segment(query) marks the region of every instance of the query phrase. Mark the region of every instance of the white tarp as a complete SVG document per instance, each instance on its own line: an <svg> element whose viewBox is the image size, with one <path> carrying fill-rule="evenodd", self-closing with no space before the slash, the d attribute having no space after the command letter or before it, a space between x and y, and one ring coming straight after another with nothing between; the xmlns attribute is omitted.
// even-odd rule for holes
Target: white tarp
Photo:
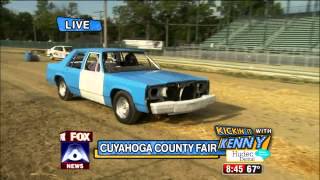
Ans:
<svg viewBox="0 0 320 180"><path fill-rule="evenodd" d="M129 47L134 47L139 49L143 49L158 50L162 50L163 46L163 41L144 40L123 40L124 44Z"/></svg>

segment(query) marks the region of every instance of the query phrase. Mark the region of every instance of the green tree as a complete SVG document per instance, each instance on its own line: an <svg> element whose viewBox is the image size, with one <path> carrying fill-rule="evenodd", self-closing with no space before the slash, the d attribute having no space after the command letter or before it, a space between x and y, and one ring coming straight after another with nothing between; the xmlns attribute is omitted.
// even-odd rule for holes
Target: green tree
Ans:
<svg viewBox="0 0 320 180"><path fill-rule="evenodd" d="M78 8L78 4L74 2L69 2L68 7L64 9L65 11L65 15L69 17L77 17L79 15ZM69 32L65 32L65 42L69 42L69 38L71 39L76 37L74 36L78 36L74 33L70 33L70 34L69 36Z"/></svg>
<svg viewBox="0 0 320 180"><path fill-rule="evenodd" d="M16 15L12 12L3 6L9 3L9 1L3 1L1 0L0 7L0 30L1 28L0 34L0 38L3 39L11 39L11 34L12 36L13 31L10 30L10 27L12 27L14 21L14 17Z"/></svg>
<svg viewBox="0 0 320 180"><path fill-rule="evenodd" d="M16 14L3 6L11 2L7 0L4 1L2 0L0 4L1 13L1 17L0 30L1 28L0 35L0 39L22 40L31 40L32 38L33 33L32 29L33 25L32 16L30 13L26 12L21 12L17 14Z"/></svg>
<svg viewBox="0 0 320 180"><path fill-rule="evenodd" d="M196 24L215 23L216 18L212 16L213 12L212 8L212 4L202 3L197 4L199 1L140 1L136 0L134 1L126 1L126 5L114 8L115 20L116 24L118 27L118 41L122 38L133 38L138 39L142 37L146 39L159 40L165 40L165 32L166 23L185 24ZM169 40L170 40L169 44L173 45L182 42L195 42L195 31L196 27L183 25L184 26L170 26L169 31L170 36ZM200 28L200 25L198 28L198 41L206 37L211 30L208 28Z"/></svg>
<svg viewBox="0 0 320 180"><path fill-rule="evenodd" d="M150 39L151 24L153 23L153 19L152 15L153 15L155 1L149 0L129 0L125 2L127 3L125 11L126 10L129 15L127 18L129 18L131 22L135 24L131 26L135 31L137 36L140 37L142 36L140 35L144 35L145 39Z"/></svg>
<svg viewBox="0 0 320 180"><path fill-rule="evenodd" d="M50 18L49 5L48 0L37 0L37 11L36 9L34 20L37 31L37 34L38 40L48 40L52 38L52 33L50 32L52 23L50 23Z"/></svg>
<svg viewBox="0 0 320 180"><path fill-rule="evenodd" d="M281 15L283 14L283 10L281 7L279 2L276 3L274 0L246 0L238 1L222 0L221 3L220 11L224 16L229 17L232 19L243 16L247 16L262 17L265 15L267 9L268 9L267 13L269 14L267 15L274 16Z"/></svg>
<svg viewBox="0 0 320 180"><path fill-rule="evenodd" d="M202 3L198 1L189 1L191 2L186 2L182 3L179 10L178 11L177 15L178 23L183 24L192 24L192 26L181 26L186 30L182 30L180 34L179 31L176 35L181 34L183 36L179 38L180 40L185 39L182 37L186 37L186 40L181 42L191 43L192 42L197 43L204 38L204 30L208 30L208 28L204 29L201 27L197 26L197 24L210 24L215 23L215 18L213 15L213 8L212 10L213 5L211 4L206 3Z"/></svg>
<svg viewBox="0 0 320 180"><path fill-rule="evenodd" d="M128 31L126 27L128 27L130 23L131 22L129 17L131 16L130 12L126 9L128 9L126 5L122 5L124 6L118 6L114 7L113 11L114 15L114 20L117 27L117 40L120 41L123 39L121 38L127 38L131 36L130 33L132 31Z"/></svg>
<svg viewBox="0 0 320 180"><path fill-rule="evenodd" d="M57 27L56 20L56 19L59 15L61 17L65 16L65 10L62 8L58 8L55 6L53 6L53 8L49 10L50 14L49 25L53 33L52 40L57 41L64 41L65 39L65 35L64 33L59 31Z"/></svg>
<svg viewBox="0 0 320 180"><path fill-rule="evenodd" d="M0 8L3 8L3 6L9 3L9 0L1 0L0 3Z"/></svg>
<svg viewBox="0 0 320 180"><path fill-rule="evenodd" d="M182 17L178 14L181 12L180 10L182 6L183 1L158 1L155 6L155 8L157 11L155 16L156 22L155 26L158 31L159 32L153 33L155 34L154 38L156 39L165 41L166 39L166 24L169 23L179 23L179 18ZM175 39L181 38L181 30L179 35L177 32L178 36L175 36L176 32L179 31L179 27L172 27L172 26L168 28L169 32L169 44L173 44L177 40Z"/></svg>
<svg viewBox="0 0 320 180"><path fill-rule="evenodd" d="M66 16L73 17L75 17L79 15L78 8L78 4L74 2L69 2L68 6L65 10L66 12Z"/></svg>
<svg viewBox="0 0 320 180"><path fill-rule="evenodd" d="M33 38L33 18L31 14L27 12L21 12L16 15L16 22L15 20L16 28L16 34L20 40L32 40Z"/></svg>

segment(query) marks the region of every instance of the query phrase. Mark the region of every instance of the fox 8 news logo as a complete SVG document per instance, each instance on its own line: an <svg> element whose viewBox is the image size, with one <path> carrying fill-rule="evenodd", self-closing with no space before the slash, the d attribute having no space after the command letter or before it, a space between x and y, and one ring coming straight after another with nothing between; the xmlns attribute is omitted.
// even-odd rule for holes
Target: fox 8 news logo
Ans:
<svg viewBox="0 0 320 180"><path fill-rule="evenodd" d="M92 142L93 133L92 132L82 131L66 131L61 133L60 132L61 152L61 169L89 169L89 162L90 164L89 155L89 143Z"/></svg>

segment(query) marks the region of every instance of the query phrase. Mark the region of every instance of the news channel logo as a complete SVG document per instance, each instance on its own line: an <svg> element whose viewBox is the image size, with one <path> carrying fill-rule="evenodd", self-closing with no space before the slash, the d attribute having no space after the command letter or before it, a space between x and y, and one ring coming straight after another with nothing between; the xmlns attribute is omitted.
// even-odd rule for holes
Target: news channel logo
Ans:
<svg viewBox="0 0 320 180"><path fill-rule="evenodd" d="M89 151L90 153L89 143L92 142L93 137L93 133L92 132L82 131L65 131L61 133L60 132L61 153L61 169L89 169L90 160Z"/></svg>

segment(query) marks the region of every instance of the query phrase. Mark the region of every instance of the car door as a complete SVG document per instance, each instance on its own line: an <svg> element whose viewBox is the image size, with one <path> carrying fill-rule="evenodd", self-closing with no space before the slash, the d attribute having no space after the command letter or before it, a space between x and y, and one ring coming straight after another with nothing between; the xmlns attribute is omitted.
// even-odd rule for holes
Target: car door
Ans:
<svg viewBox="0 0 320 180"><path fill-rule="evenodd" d="M68 62L66 66L66 70L65 75L66 73L65 79L68 86L71 92L75 95L80 96L80 87L79 89L80 74L81 68L84 63L85 55L87 53L80 51L76 51L71 54L71 56L72 56L70 61Z"/></svg>
<svg viewBox="0 0 320 180"><path fill-rule="evenodd" d="M85 64L84 64L80 73L80 78L79 82L80 92L81 96L83 97L102 104L105 104L103 96L103 86L104 74L103 69L101 65L101 54L99 53L93 52L89 52L87 56Z"/></svg>
<svg viewBox="0 0 320 180"><path fill-rule="evenodd" d="M68 53L68 52L65 46L63 46L63 49L61 53L61 58L65 58Z"/></svg>
<svg viewBox="0 0 320 180"><path fill-rule="evenodd" d="M56 46L54 49L53 56L54 54L54 57L58 58L62 58L63 48L60 46Z"/></svg>
<svg viewBox="0 0 320 180"><path fill-rule="evenodd" d="M53 55L55 49L55 45L54 47L50 48L48 52L48 56Z"/></svg>

